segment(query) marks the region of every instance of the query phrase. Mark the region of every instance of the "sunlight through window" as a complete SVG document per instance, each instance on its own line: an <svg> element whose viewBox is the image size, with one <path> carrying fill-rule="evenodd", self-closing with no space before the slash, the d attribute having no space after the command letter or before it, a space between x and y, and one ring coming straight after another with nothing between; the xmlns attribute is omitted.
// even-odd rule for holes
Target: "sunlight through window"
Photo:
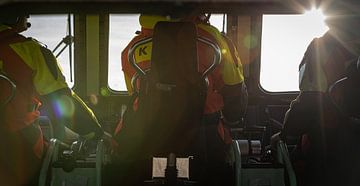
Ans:
<svg viewBox="0 0 360 186"><path fill-rule="evenodd" d="M313 38L322 36L328 29L324 21L325 17L320 10L314 9L300 15L264 15L263 18L262 37L261 56L261 61L260 84L266 91L275 92L294 91L298 91L298 66L300 63L307 47Z"/></svg>
<svg viewBox="0 0 360 186"><path fill-rule="evenodd" d="M125 15L121 15L111 14L110 17L109 43L109 55L108 80L108 84L111 89L117 91L127 91L126 87L125 80L121 65L121 53L125 48L134 36L136 36L135 32L141 29L139 22L139 15L137 14L129 15L131 14Z"/></svg>

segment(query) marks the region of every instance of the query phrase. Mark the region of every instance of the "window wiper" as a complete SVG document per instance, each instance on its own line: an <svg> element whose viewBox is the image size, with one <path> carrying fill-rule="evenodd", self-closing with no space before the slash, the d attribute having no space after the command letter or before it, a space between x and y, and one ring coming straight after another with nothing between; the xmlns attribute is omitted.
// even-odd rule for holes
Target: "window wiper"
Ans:
<svg viewBox="0 0 360 186"><path fill-rule="evenodd" d="M56 58L59 57L66 48L68 45L70 49L71 47L72 42L73 44L73 39L74 37L70 35L68 35L64 37L57 45L52 51ZM60 50L60 46L62 46L61 48ZM58 51L59 50L61 51Z"/></svg>
<svg viewBox="0 0 360 186"><path fill-rule="evenodd" d="M66 48L67 47L69 47L69 56L70 74L70 79L71 83L73 81L72 76L73 78L72 70L73 72L72 59L72 43L74 42L74 38L72 35L71 18L71 14L68 14L67 23L68 27L67 28L67 34L56 46L52 51L56 58L59 57Z"/></svg>

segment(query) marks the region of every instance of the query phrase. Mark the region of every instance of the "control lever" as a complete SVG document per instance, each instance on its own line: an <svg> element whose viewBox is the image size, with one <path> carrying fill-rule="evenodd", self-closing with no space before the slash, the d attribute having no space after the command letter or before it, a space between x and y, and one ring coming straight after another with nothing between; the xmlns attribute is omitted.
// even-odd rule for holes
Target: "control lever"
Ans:
<svg viewBox="0 0 360 186"><path fill-rule="evenodd" d="M74 155L74 151L70 150L65 150L64 152L63 150L62 157L62 167L65 172L71 172L76 166L76 156Z"/></svg>
<svg viewBox="0 0 360 186"><path fill-rule="evenodd" d="M271 115L268 107L265 108L265 113L269 121L271 122L272 126L276 128L277 129L281 130L283 128L283 124L275 119L271 117Z"/></svg>
<svg viewBox="0 0 360 186"><path fill-rule="evenodd" d="M167 165L165 171L165 184L170 186L171 185L177 185L177 175L178 171L176 165L176 155L174 153L170 153L167 160Z"/></svg>
<svg viewBox="0 0 360 186"><path fill-rule="evenodd" d="M87 158L88 149L87 144L87 140L77 140L79 141L74 141L71 145L69 150L64 150L61 157L62 157L61 163L62 161L62 167L65 172L71 172L76 166L76 161L80 159L85 160L86 156Z"/></svg>

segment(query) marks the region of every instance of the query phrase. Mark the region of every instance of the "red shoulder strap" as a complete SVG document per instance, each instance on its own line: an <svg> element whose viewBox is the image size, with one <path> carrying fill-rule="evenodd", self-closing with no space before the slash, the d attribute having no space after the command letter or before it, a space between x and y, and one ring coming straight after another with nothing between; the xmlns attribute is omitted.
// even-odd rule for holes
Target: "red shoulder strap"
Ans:
<svg viewBox="0 0 360 186"><path fill-rule="evenodd" d="M26 38L10 30L5 30L7 31L0 32L0 59L3 63L3 70L10 79L13 80L17 87L15 96L14 98L5 109L7 114L7 121L6 123L10 124L13 130L17 130L22 128L26 126L24 122L29 120L27 115L32 111L28 109L33 103L33 98L37 96L35 89L32 78L33 76L33 69L29 68L19 55L10 47L10 44L15 43L20 43L26 41ZM0 96L6 95L7 91L1 91ZM17 121L16 118L21 118L19 119L23 121Z"/></svg>

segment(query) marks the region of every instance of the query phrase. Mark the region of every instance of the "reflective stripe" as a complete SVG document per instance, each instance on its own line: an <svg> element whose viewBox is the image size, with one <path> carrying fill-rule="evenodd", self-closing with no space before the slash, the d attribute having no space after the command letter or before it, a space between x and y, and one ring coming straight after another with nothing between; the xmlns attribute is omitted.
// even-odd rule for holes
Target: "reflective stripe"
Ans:
<svg viewBox="0 0 360 186"><path fill-rule="evenodd" d="M26 127L30 122L34 119L28 116L32 114L30 113L29 107L33 102L33 98L36 94L31 78L33 72L28 66L24 64L23 60L12 50L8 43L12 41L20 42L25 40L25 38L12 32L11 36L11 30L7 30L0 32L0 36L2 36L5 34L11 37L1 37L2 39L0 43L0 57L3 62L3 70L7 75L7 76L13 80L17 87L16 93L14 99L5 107L5 111L4 120L7 128L11 129L12 131L16 131Z"/></svg>

